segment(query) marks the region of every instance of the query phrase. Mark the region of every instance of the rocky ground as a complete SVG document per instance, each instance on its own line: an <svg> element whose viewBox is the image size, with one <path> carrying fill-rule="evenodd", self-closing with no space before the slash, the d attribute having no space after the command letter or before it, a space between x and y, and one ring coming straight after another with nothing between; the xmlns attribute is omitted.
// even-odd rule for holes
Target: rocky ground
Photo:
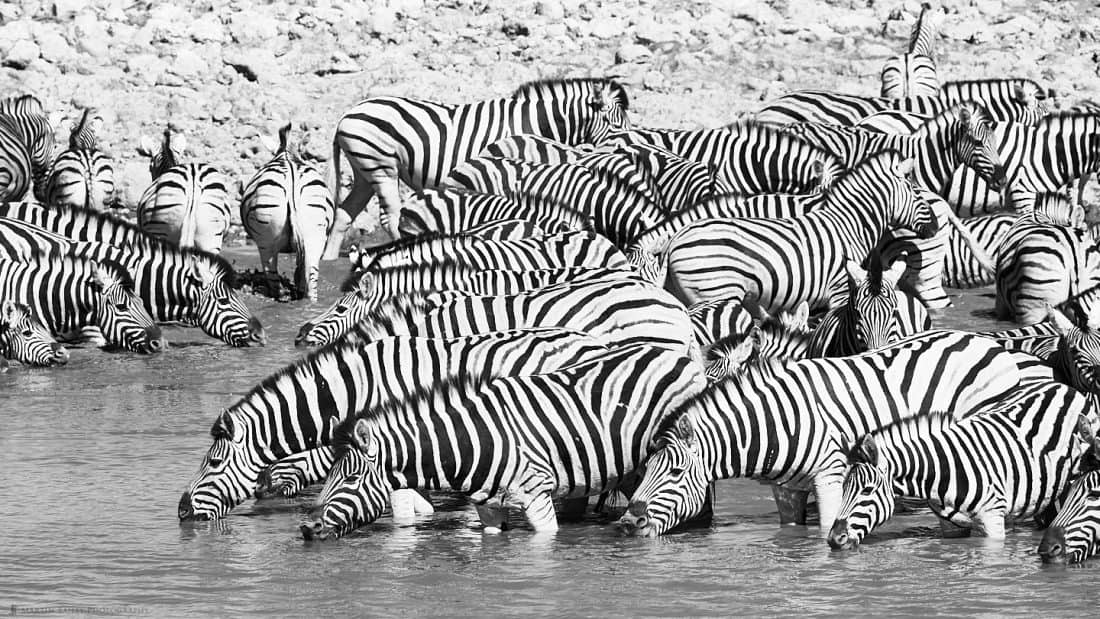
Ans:
<svg viewBox="0 0 1100 619"><path fill-rule="evenodd" d="M45 101L62 141L79 107L92 106L103 116L102 145L114 155L123 204L132 205L149 181L147 162L135 152L141 135L157 137L167 121L187 137L190 156L217 165L240 184L271 155L260 139L292 119L306 155L323 162L331 158L331 132L344 109L366 96L385 93L459 102L507 94L523 81L556 76L617 75L632 95L632 119L642 126L717 127L757 108L761 102L792 89L823 88L875 95L882 61L903 49L920 4L912 0L716 0L712 2L633 0L310 0L306 2L215 0L170 3L127 0L27 0L0 3L0 87L5 95L32 92ZM1100 8L1092 1L952 0L933 4L944 12L936 47L941 79L1017 76L1036 79L1070 102L1100 94Z"/></svg>

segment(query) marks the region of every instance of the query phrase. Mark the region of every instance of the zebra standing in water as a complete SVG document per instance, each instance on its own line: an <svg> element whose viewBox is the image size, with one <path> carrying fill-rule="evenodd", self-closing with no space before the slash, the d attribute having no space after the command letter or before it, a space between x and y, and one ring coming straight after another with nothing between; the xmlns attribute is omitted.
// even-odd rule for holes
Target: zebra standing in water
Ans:
<svg viewBox="0 0 1100 619"><path fill-rule="evenodd" d="M804 523L804 504L809 490L816 489L822 533L828 532L839 506L846 464L843 446L870 431L897 420L934 409L967 411L999 397L1019 385L1021 373L1013 357L989 339L961 332L933 331L864 355L790 362L777 368L748 367L741 374L718 382L666 418L656 437L657 446L642 465L643 477L619 525L630 533L646 536L660 535L698 512L711 482L720 478L749 477L783 485L797 499L780 509L782 521ZM943 370L929 373L929 367Z"/></svg>
<svg viewBox="0 0 1100 619"><path fill-rule="evenodd" d="M207 163L178 163L177 156L187 147L182 135L173 140L170 127L166 127L159 150L153 141L143 136L138 152L150 158L150 171L153 181L140 198L137 209L137 220L142 231L152 236L164 239L180 247L195 247L203 251L218 252L231 220L226 179L223 174Z"/></svg>
<svg viewBox="0 0 1100 619"><path fill-rule="evenodd" d="M400 337L371 341L358 332L308 355L268 377L219 415L211 430L213 441L197 474L180 499L178 515L181 520L207 520L220 518L254 493L262 470L281 460L330 445L334 427L346 417L389 401L402 399L417 390L453 377L473 374L536 373L571 364L605 350L598 342L582 334L558 329L488 333L448 340ZM319 481L328 470L307 472L307 483Z"/></svg>
<svg viewBox="0 0 1100 619"><path fill-rule="evenodd" d="M53 366L64 365L69 360L69 354L65 347L56 341L50 333L26 305L5 299L0 305L0 367L4 366L2 359L16 361L25 365L40 366Z"/></svg>
<svg viewBox="0 0 1100 619"><path fill-rule="evenodd" d="M279 144L273 159L259 169L244 188L240 205L241 222L249 236L256 244L264 270L269 273L278 273L278 254L294 252L296 257L295 282L298 292L311 300L317 299L318 267L334 214L333 202L323 176L312 166L301 161L296 148L287 143L291 126L289 122L279 130Z"/></svg>
<svg viewBox="0 0 1100 619"><path fill-rule="evenodd" d="M374 194L378 194L381 211L386 213L392 236L396 238L401 201L397 186L399 178L415 191L437 186L456 165L476 156L488 145L510 135L531 134L553 139L568 146L602 141L610 131L629 129L627 93L618 83L607 79L579 78L532 82L522 85L507 97L462 105L442 104L402 97L371 97L349 110L338 123L333 144L333 165L336 178L335 200L338 206L335 222L326 247L324 260L336 259L347 227ZM348 158L354 177L351 193L341 201L339 191L341 150Z"/></svg>
<svg viewBox="0 0 1100 619"><path fill-rule="evenodd" d="M47 204L80 207L102 211L113 204L115 189L114 170L111 158L98 149L97 138L93 122L102 120L91 115L91 109L86 108L77 122L71 129L68 150L62 152L54 162L49 175L46 192Z"/></svg>
<svg viewBox="0 0 1100 619"><path fill-rule="evenodd" d="M703 388L705 382L696 364L678 353L640 345L608 353L597 359L540 375L501 377L485 381L449 382L403 400L370 410L346 421L337 431L341 455L316 503L313 517L300 528L307 540L342 535L379 517L397 488L452 489L471 498L487 531L503 528L507 508L521 509L535 532L553 532L559 528L552 499L577 499L614 491L639 465L663 416Z"/></svg>
<svg viewBox="0 0 1100 619"><path fill-rule="evenodd" d="M0 99L0 201L24 200L33 187L33 197L40 202L46 198L46 182L53 159L54 143L54 134L40 101L31 94Z"/></svg>
<svg viewBox="0 0 1100 619"><path fill-rule="evenodd" d="M935 62L932 56L932 45L936 32L930 12L932 8L930 4L926 2L921 4L921 10L917 20L912 29L907 53L887 60L881 72L881 97L886 98L901 99L917 96L935 97L939 94L940 86Z"/></svg>
<svg viewBox="0 0 1100 619"><path fill-rule="evenodd" d="M1037 550L1044 563L1078 563L1100 552L1100 470L1092 470L1077 478L1072 484L1061 506L1057 516L1044 533ZM1093 446L1093 458L1100 456L1100 448Z"/></svg>

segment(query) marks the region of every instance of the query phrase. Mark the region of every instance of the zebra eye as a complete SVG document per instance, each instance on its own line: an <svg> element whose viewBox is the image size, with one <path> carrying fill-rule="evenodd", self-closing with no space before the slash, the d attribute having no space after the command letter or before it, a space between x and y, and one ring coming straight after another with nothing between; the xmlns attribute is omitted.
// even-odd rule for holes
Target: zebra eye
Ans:
<svg viewBox="0 0 1100 619"><path fill-rule="evenodd" d="M213 468L218 468L222 465L223 461L221 458L211 458L209 461L209 465Z"/></svg>
<svg viewBox="0 0 1100 619"><path fill-rule="evenodd" d="M1090 491L1087 496L1089 500L1096 500L1100 499L1100 489L1095 489Z"/></svg>
<svg viewBox="0 0 1100 619"><path fill-rule="evenodd" d="M866 486L862 489L861 494L865 494L866 495L871 494L874 492L875 488L874 486L870 485Z"/></svg>
<svg viewBox="0 0 1100 619"><path fill-rule="evenodd" d="M341 314L347 311L347 307L348 306L340 304L342 305L336 305L334 309L335 312Z"/></svg>
<svg viewBox="0 0 1100 619"><path fill-rule="evenodd" d="M674 467L669 470L671 475L676 476L678 477L683 475L684 471L684 469L679 467Z"/></svg>
<svg viewBox="0 0 1100 619"><path fill-rule="evenodd" d="M230 303L230 298L227 296L223 296L221 297L217 297L216 300L217 304L221 306L228 306Z"/></svg>
<svg viewBox="0 0 1100 619"><path fill-rule="evenodd" d="M114 303L116 310L124 312L128 310L128 305L125 303Z"/></svg>
<svg viewBox="0 0 1100 619"><path fill-rule="evenodd" d="M29 338L33 335L33 333L29 328L21 332L22 337Z"/></svg>
<svg viewBox="0 0 1100 619"><path fill-rule="evenodd" d="M360 479L360 475L352 474L354 475L349 475L344 478L344 484L357 484Z"/></svg>

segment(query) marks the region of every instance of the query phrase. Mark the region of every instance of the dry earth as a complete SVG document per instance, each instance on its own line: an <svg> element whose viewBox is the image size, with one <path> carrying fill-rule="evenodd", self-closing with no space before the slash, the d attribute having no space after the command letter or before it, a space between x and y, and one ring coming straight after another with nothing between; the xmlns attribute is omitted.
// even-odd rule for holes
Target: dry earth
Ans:
<svg viewBox="0 0 1100 619"><path fill-rule="evenodd" d="M307 2L263 2L212 0L173 3L126 0L28 0L0 5L0 87L6 95L32 91L45 101L63 141L78 107L93 106L103 117L102 144L114 155L123 204L132 205L149 180L146 162L135 150L141 135L158 136L167 121L188 138L190 156L219 166L240 184L271 155L259 138L293 119L306 156L328 161L332 129L346 107L369 95L387 93L458 102L507 94L523 81L556 76L618 75L631 91L633 120L642 126L713 127L756 109L761 102L791 89L820 88L875 95L882 61L903 49L920 2L888 0L810 2L797 0L651 1L518 0L514 2L465 0L311 0ZM943 11L941 33L936 44L941 79L1017 76L1036 79L1071 103L1100 93L1100 10L1094 1L963 0L935 3Z"/></svg>

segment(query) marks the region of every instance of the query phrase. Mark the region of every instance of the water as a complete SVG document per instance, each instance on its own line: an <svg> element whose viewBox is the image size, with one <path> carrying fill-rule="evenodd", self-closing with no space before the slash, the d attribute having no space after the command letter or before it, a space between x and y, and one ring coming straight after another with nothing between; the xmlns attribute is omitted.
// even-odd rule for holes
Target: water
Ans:
<svg viewBox="0 0 1100 619"><path fill-rule="evenodd" d="M721 482L714 526L652 540L619 537L605 521L566 524L555 536L538 536L521 528L497 536L481 534L474 510L453 499L413 526L397 527L385 519L340 541L305 544L296 530L306 498L244 504L223 521L178 525L175 503L210 445L208 431L217 413L264 376L298 356L291 343L299 324L333 300L345 265L325 265L321 302L281 304L250 297L248 304L268 329L270 345L263 349L231 349L193 330L172 328L165 333L173 345L166 355L147 357L77 348L68 367L49 370L15 368L0 377L0 463L4 492L0 499L0 610L68 606L105 613L333 615L758 615L894 613L906 615L1014 614L1091 615L1100 599L1098 560L1068 569L1043 567L1034 551L1041 534L1022 526L1004 541L939 539L933 517L925 513L902 515L855 552L831 553L814 526L779 528L769 488L748 481ZM947 326L989 328L994 324L981 316L993 299L968 293L940 323ZM241 268L256 266L255 255L242 250L231 252Z"/></svg>

